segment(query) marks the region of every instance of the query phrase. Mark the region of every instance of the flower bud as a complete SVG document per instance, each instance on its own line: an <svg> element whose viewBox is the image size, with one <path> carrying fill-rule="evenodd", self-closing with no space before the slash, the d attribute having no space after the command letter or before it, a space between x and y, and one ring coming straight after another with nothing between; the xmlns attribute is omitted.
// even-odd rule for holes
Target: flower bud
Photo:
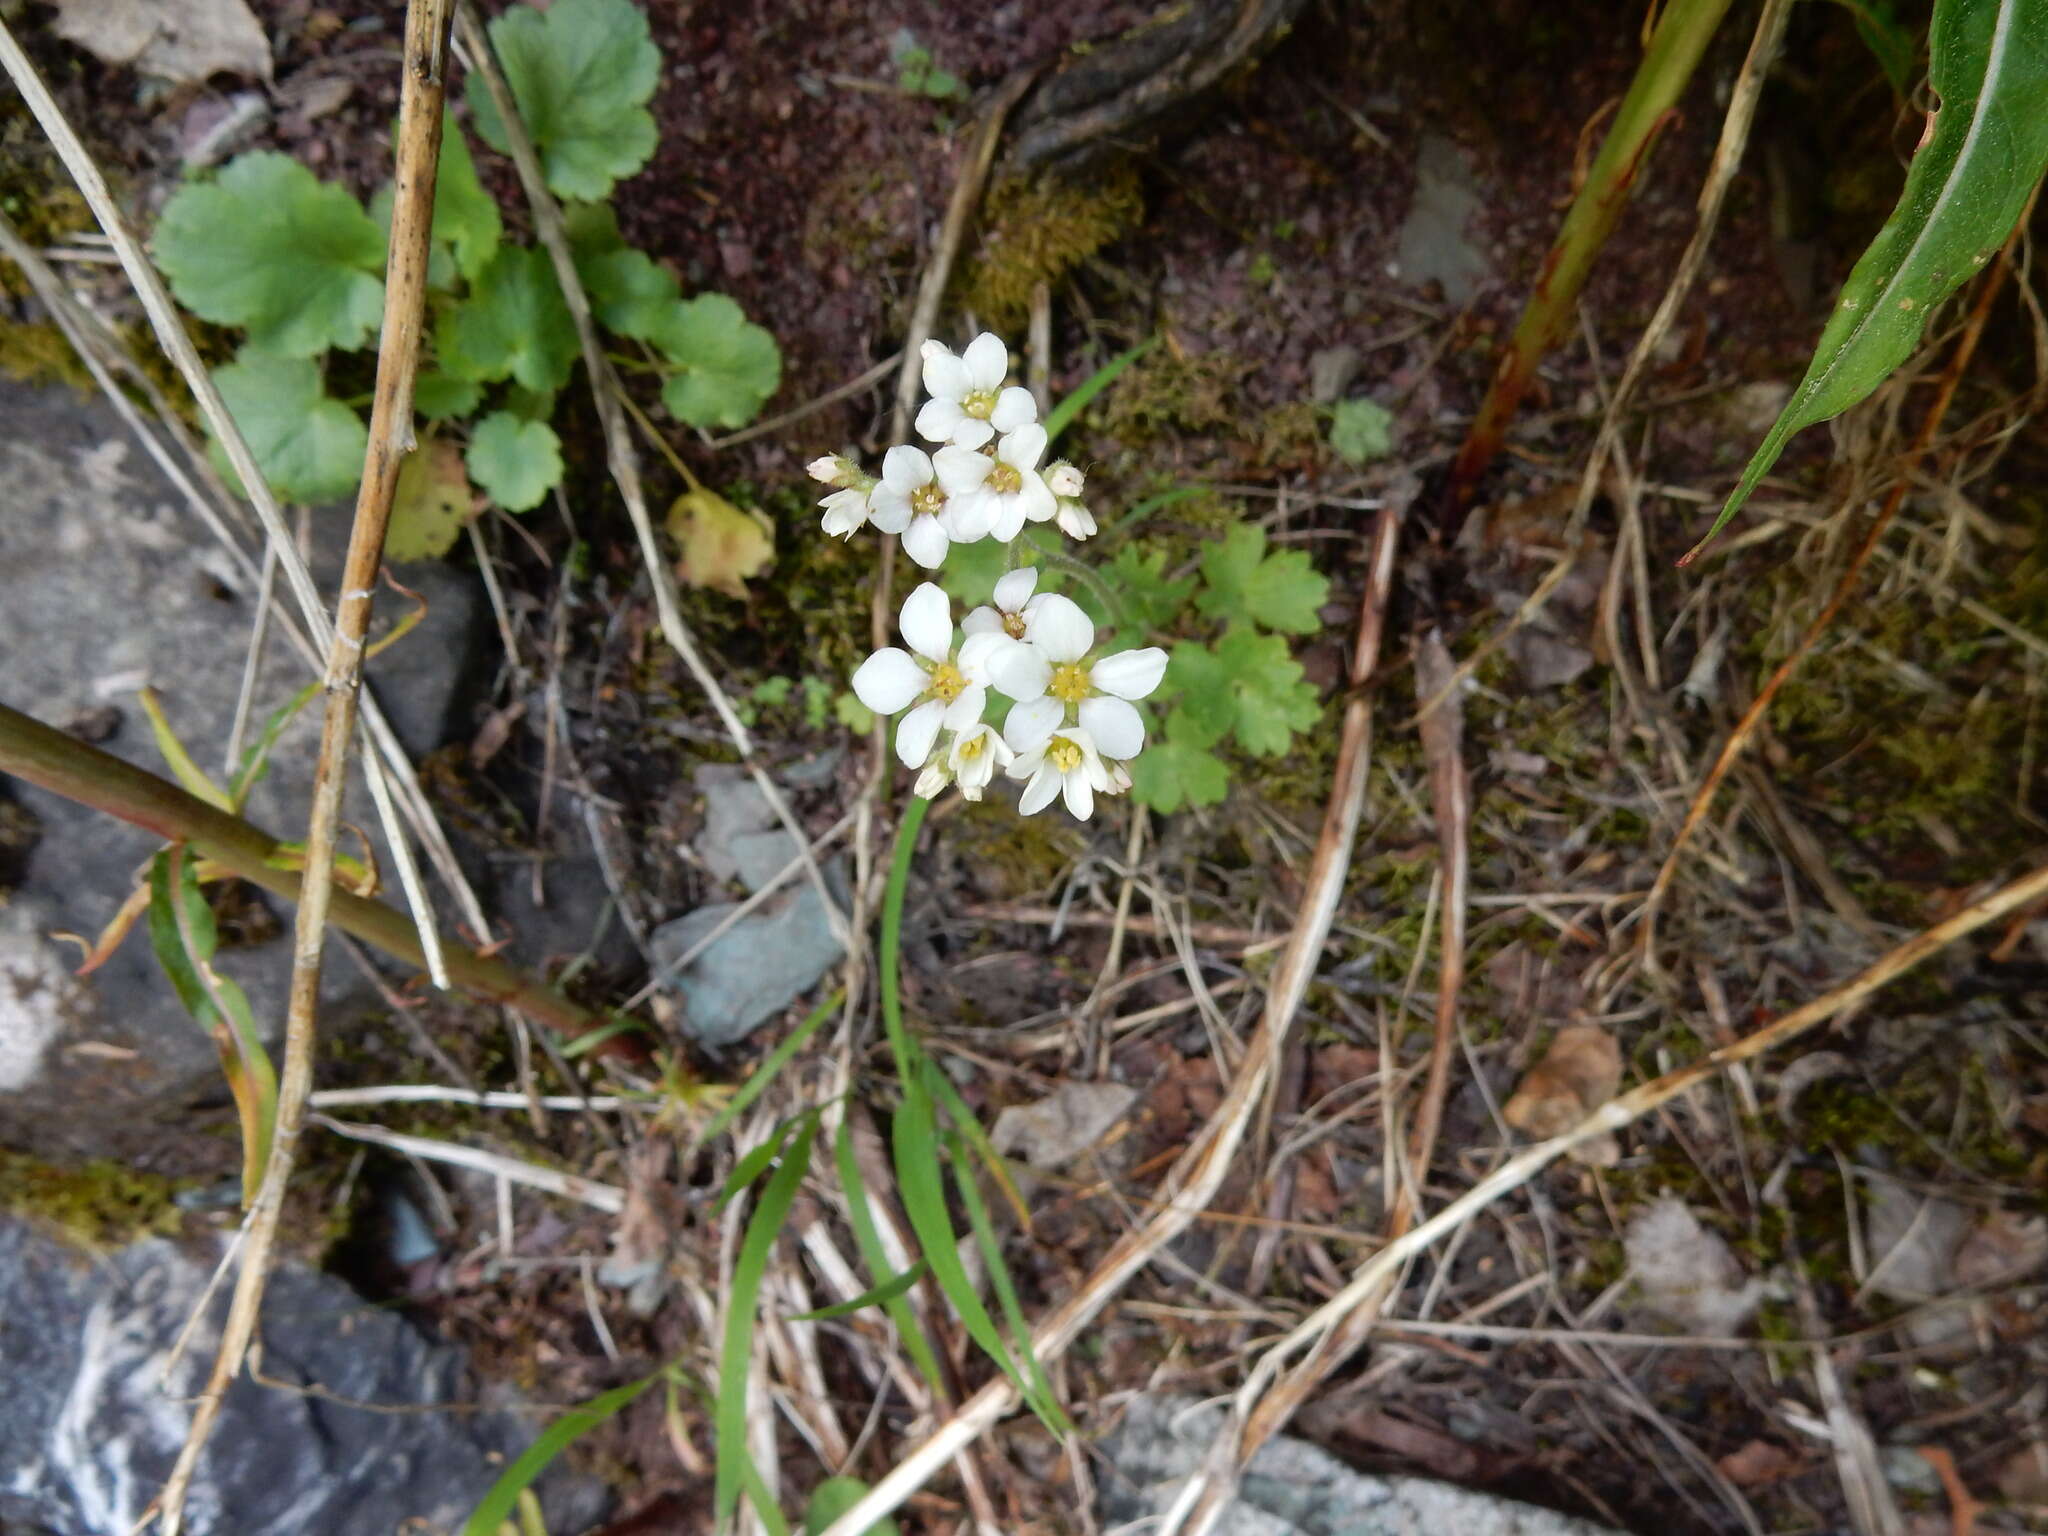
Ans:
<svg viewBox="0 0 2048 1536"><path fill-rule="evenodd" d="M1081 495L1085 481L1084 473L1075 466L1065 461L1057 461L1045 471L1044 478L1048 487L1056 497L1073 498Z"/></svg>
<svg viewBox="0 0 2048 1536"><path fill-rule="evenodd" d="M807 472L812 479L824 485L843 488L850 484L853 467L842 455L827 455L814 460L807 465Z"/></svg>

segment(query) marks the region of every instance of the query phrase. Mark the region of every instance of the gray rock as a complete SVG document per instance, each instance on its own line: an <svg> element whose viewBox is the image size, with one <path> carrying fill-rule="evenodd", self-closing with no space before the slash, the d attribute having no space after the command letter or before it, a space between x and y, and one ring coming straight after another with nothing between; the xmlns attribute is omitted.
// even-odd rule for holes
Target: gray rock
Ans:
<svg viewBox="0 0 2048 1536"><path fill-rule="evenodd" d="M0 573L0 699L60 728L97 714L105 749L160 774L165 771L134 691L153 685L181 739L208 771L220 771L254 615L255 596L104 405L0 382ZM48 988L0 1017L0 1060L38 1062L32 1081L0 1080L0 1140L52 1155L129 1155L150 1145L162 1120L203 1099L225 1099L213 1045L181 1010L138 932L58 1010ZM38 972L24 921L44 940L57 931L95 936L118 909L158 840L113 818L21 785L16 798L42 823L13 902L24 908L5 949L11 973ZM372 689L414 752L437 745L483 610L472 579L447 567L408 568L404 579L428 598L428 618L370 666ZM301 836L320 727L318 702L287 726L248 805L249 820L282 837ZM223 950L220 965L247 990L257 1019L277 1037L289 975L289 914L281 913L278 935L260 944ZM291 698L311 673L275 633L268 642L252 731ZM327 510L312 519L315 573L338 573L348 514ZM360 983L338 954L326 966L330 998L341 999ZM353 825L374 830L376 813L358 788L344 813ZM382 624L393 622L404 605L388 595L378 604Z"/></svg>
<svg viewBox="0 0 2048 1536"><path fill-rule="evenodd" d="M735 838L776 826L776 813L761 790L740 768L729 765L706 765L697 769L694 780L705 796L705 818L695 846L706 868L722 880L731 880L739 876L739 862L732 845Z"/></svg>
<svg viewBox="0 0 2048 1536"><path fill-rule="evenodd" d="M1401 281L1416 286L1435 279L1450 304L1463 306L1492 274L1489 262L1467 234L1470 222L1483 206L1481 190L1459 149L1450 139L1434 134L1423 135L1416 164L1416 188L1409 214L1398 235L1395 261Z"/></svg>
<svg viewBox="0 0 2048 1536"><path fill-rule="evenodd" d="M322 1397L265 1387L245 1377L231 1389L191 1490L187 1529L194 1536L361 1536L405 1530L428 1536L456 1531L504 1464L535 1434L507 1412L376 1413L335 1401L428 1406L476 1402L459 1350L433 1342L399 1315L365 1302L334 1278L286 1263L271 1278L262 1324L262 1372L275 1380L322 1389ZM218 1250L190 1253L160 1238L143 1241L101 1260L84 1254L15 1219L0 1220L0 1379L0 1530L41 1530L53 1536L125 1536L161 1486L180 1448L216 1345L227 1298L218 1295L168 1380L163 1374L175 1341L206 1287ZM602 1515L603 1489L558 1472L538 1490L552 1530L579 1530Z"/></svg>
<svg viewBox="0 0 2048 1536"><path fill-rule="evenodd" d="M784 889L738 922L668 984L679 1005L677 1021L698 1043L715 1048L735 1044L811 989L845 953L832 931L817 889L807 880ZM649 937L658 967L664 967L694 947L737 908L734 902L701 907L656 929Z"/></svg>
<svg viewBox="0 0 2048 1536"><path fill-rule="evenodd" d="M1369 1476L1354 1471L1314 1445L1283 1436L1267 1444L1254 1459L1237 1497L1218 1526L1219 1536L1412 1536L1416 1533L1454 1533L1458 1536L1620 1536L1608 1528L1532 1506L1413 1476ZM1186 1478L1198 1467L1225 1425L1223 1409L1165 1396L1141 1396L1132 1401L1121 1424L1105 1443L1097 1517L1106 1529L1164 1514Z"/></svg>
<svg viewBox="0 0 2048 1536"><path fill-rule="evenodd" d="M779 828L740 834L732 838L728 845L730 857L740 881L752 893L758 893L800 855L801 849L797 840L789 831Z"/></svg>

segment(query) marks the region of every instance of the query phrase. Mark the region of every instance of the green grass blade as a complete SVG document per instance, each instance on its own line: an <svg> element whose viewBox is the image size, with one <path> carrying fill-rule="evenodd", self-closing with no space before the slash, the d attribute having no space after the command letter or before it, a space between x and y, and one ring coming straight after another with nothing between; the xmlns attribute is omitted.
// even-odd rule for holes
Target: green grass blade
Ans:
<svg viewBox="0 0 2048 1536"><path fill-rule="evenodd" d="M647 1027L639 1020L628 1015L617 1014L605 1025L585 1032L561 1044L559 1048L564 1059L572 1059L590 1052L614 1038L624 1034L643 1030Z"/></svg>
<svg viewBox="0 0 2048 1536"><path fill-rule="evenodd" d="M819 1536L866 1495L870 1488L861 1479L849 1476L834 1476L826 1479L813 1490L806 1511L804 1536ZM886 1517L867 1528L860 1536L899 1536L899 1529L892 1519Z"/></svg>
<svg viewBox="0 0 2048 1536"><path fill-rule="evenodd" d="M739 1158L714 1204L714 1211L722 1211L739 1192L752 1184L774 1161L792 1135L814 1112L808 1111L779 1123L766 1139Z"/></svg>
<svg viewBox="0 0 2048 1536"><path fill-rule="evenodd" d="M796 1029L767 1056L714 1118L700 1139L706 1143L719 1135L769 1086L780 1071L839 1006L844 996L843 990L836 990L819 1004Z"/></svg>
<svg viewBox="0 0 2048 1536"><path fill-rule="evenodd" d="M317 681L308 685L270 716L257 738L246 750L232 781L228 796L231 810L239 815L249 793L267 770L269 757L284 728L322 691L322 684Z"/></svg>
<svg viewBox="0 0 2048 1536"><path fill-rule="evenodd" d="M903 1018L900 990L901 925L907 885L917 837L930 801L912 796L900 823L882 908L878 959L880 999L886 1033L900 1078L908 1087L919 1053L908 1037Z"/></svg>
<svg viewBox="0 0 2048 1536"><path fill-rule="evenodd" d="M891 1263L873 1217L848 1125L842 1120L835 1140L834 1155L841 1186L847 1198L849 1217L862 1258L871 1275L887 1274ZM881 1303L885 1314L896 1328L901 1343L933 1393L943 1395L945 1378L914 1311L903 1297L891 1297Z"/></svg>
<svg viewBox="0 0 2048 1536"><path fill-rule="evenodd" d="M1052 407L1044 422L1048 444L1055 442L1080 413L1118 377L1156 343L1156 338L1147 338L1100 368L1072 392Z"/></svg>
<svg viewBox="0 0 2048 1536"><path fill-rule="evenodd" d="M949 1157L956 1184L1018 1355L1022 1358L1025 1381L1022 1388L1026 1402L1054 1434L1065 1435L1073 1428L1059 1407L1050 1383L1031 1348L1031 1331L1001 1252L1000 1242L976 1183L963 1140L955 1136L947 1138Z"/></svg>
<svg viewBox="0 0 2048 1536"><path fill-rule="evenodd" d="M907 1293L929 1268L921 1258L908 1269L849 1300L796 1315L791 1321L819 1321L845 1316L873 1306L880 1306Z"/></svg>
<svg viewBox="0 0 2048 1536"><path fill-rule="evenodd" d="M233 813L235 809L228 797L194 761L172 727L153 689L145 687L139 691L137 697L149 721L156 746L173 775L188 792L215 808Z"/></svg>
<svg viewBox="0 0 2048 1536"><path fill-rule="evenodd" d="M562 1414L503 1472L481 1500L462 1529L462 1536L497 1536L501 1525L514 1514L521 1492L529 1487L568 1445L618 1412L666 1374L666 1367L638 1381L616 1388Z"/></svg>
<svg viewBox="0 0 2048 1536"><path fill-rule="evenodd" d="M1741 508L1796 432L1839 414L1874 391L1918 346L1929 314L1994 256L2008 237L2048 162L2048 0L1937 0L1930 30L1930 83L1940 103L1931 133L1912 161L1897 207L1852 271L1822 335L1806 375L1765 437L1707 535L1679 561L1689 563Z"/></svg>
<svg viewBox="0 0 2048 1536"><path fill-rule="evenodd" d="M903 1084L904 1099L895 1116L892 1131L893 1159L904 1209L937 1285L953 1306L972 1339L1023 1389L1028 1390L1008 1347L973 1286L957 1253L957 1239L947 1210L939 1164L941 1149L931 1101L922 1084L914 1077Z"/></svg>
<svg viewBox="0 0 2048 1536"><path fill-rule="evenodd" d="M798 1117L788 1150L766 1183L742 1239L727 1298L717 1399L714 1408L716 1443L715 1512L721 1526L732 1516L751 1460L747 1443L747 1390L759 1293L775 1243L807 1168L817 1125L816 1110Z"/></svg>
<svg viewBox="0 0 2048 1536"><path fill-rule="evenodd" d="M746 1456L740 1474L745 1492L769 1536L791 1536L791 1528L772 1498L765 1481L750 1456Z"/></svg>
<svg viewBox="0 0 2048 1536"><path fill-rule="evenodd" d="M1031 1225L1029 1207L1015 1183L1006 1160L994 1146L987 1133L948 1077L927 1062L924 1073L926 1084L937 1100L944 1105L956 1131L964 1137L988 1168L992 1177L1017 1216L1021 1228L1029 1232Z"/></svg>

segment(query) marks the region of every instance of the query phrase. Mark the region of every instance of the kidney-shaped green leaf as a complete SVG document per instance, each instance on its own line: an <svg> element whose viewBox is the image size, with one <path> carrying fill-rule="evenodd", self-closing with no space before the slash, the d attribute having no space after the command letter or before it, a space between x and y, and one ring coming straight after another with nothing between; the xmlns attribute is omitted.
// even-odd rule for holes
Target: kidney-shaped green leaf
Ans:
<svg viewBox="0 0 2048 1536"><path fill-rule="evenodd" d="M340 499L354 494L367 446L367 431L360 417L344 403L326 395L319 369L311 360L282 358L245 347L234 363L215 370L214 381L271 487L285 500L313 503ZM239 491L241 487L216 446L216 462Z"/></svg>
<svg viewBox="0 0 2048 1536"><path fill-rule="evenodd" d="M1684 559L1691 559L1733 517L1797 430L1827 420L1863 399L1912 353L1932 310L1991 259L2005 242L2048 160L2048 0L1938 0L1930 29L1930 82L1940 103L1893 214L1852 271L1803 380L1768 433L1706 537Z"/></svg>

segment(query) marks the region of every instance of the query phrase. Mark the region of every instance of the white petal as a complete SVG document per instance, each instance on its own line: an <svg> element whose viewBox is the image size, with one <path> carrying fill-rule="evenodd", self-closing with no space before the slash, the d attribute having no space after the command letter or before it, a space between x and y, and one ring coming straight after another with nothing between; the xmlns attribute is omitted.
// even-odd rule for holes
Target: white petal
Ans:
<svg viewBox="0 0 2048 1536"><path fill-rule="evenodd" d="M1034 472L1024 472L1020 489L1016 494L1027 518L1035 523L1050 520L1057 511L1057 501L1041 476Z"/></svg>
<svg viewBox="0 0 2048 1536"><path fill-rule="evenodd" d="M1018 386L1011 386L1002 390L988 420L996 431L1007 433L1037 420L1037 402L1029 390Z"/></svg>
<svg viewBox="0 0 2048 1536"><path fill-rule="evenodd" d="M979 723L987 701L987 692L984 687L977 685L966 688L945 710L943 721L946 728L957 732L966 730Z"/></svg>
<svg viewBox="0 0 2048 1536"><path fill-rule="evenodd" d="M986 685L990 679L989 665L992 657L1013 645L1019 644L999 627L993 629L985 628L969 633L957 653L956 664L971 683ZM982 609L976 613L992 613L994 610Z"/></svg>
<svg viewBox="0 0 2048 1536"><path fill-rule="evenodd" d="M964 634L970 637L986 633L1003 633L1003 619L994 607L983 605L972 610L963 619L961 627Z"/></svg>
<svg viewBox="0 0 2048 1536"><path fill-rule="evenodd" d="M912 510L906 492L883 482L876 485L869 497L869 512L871 520L879 530L889 533L901 533L911 520Z"/></svg>
<svg viewBox="0 0 2048 1536"><path fill-rule="evenodd" d="M1094 645L1094 627L1083 610L1071 600L1060 594L1047 594L1041 602L1034 605L1027 622L1026 639L1054 663L1078 661Z"/></svg>
<svg viewBox="0 0 2048 1536"><path fill-rule="evenodd" d="M1065 802L1068 809L1077 819L1088 820L1092 812L1093 790L1086 773L1076 772L1065 777L1063 786Z"/></svg>
<svg viewBox="0 0 2048 1536"><path fill-rule="evenodd" d="M1020 797L1019 812L1024 815L1034 814L1049 804L1058 795L1061 785L1061 776L1050 763L1042 763L1031 776L1030 781Z"/></svg>
<svg viewBox="0 0 2048 1536"><path fill-rule="evenodd" d="M1045 478L1049 487L1057 497L1071 499L1081 495L1085 485L1085 476L1079 468L1065 461L1058 461L1045 471Z"/></svg>
<svg viewBox="0 0 2048 1536"><path fill-rule="evenodd" d="M977 450L994 438L994 429L985 421L972 417L964 417L951 436L953 444L967 450Z"/></svg>
<svg viewBox="0 0 2048 1536"><path fill-rule="evenodd" d="M933 468L939 483L948 496L958 496L981 489L993 467L993 460L971 448L953 444L939 449L933 459Z"/></svg>
<svg viewBox="0 0 2048 1536"><path fill-rule="evenodd" d="M1027 780L1035 774L1044 762L1046 755L1045 745L1040 746L1021 753L1010 752L1010 760L1005 766L1006 776L1015 781Z"/></svg>
<svg viewBox="0 0 2048 1536"><path fill-rule="evenodd" d="M1158 646L1119 652L1098 661L1091 670L1091 680L1095 688L1122 699L1133 700L1148 697L1159 685L1168 662L1168 654ZM1109 751L1111 757L1129 757L1129 753Z"/></svg>
<svg viewBox="0 0 2048 1536"><path fill-rule="evenodd" d="M905 767L913 769L921 768L929 757L947 706L939 699L931 699L908 712L898 724L896 736L896 753Z"/></svg>
<svg viewBox="0 0 2048 1536"><path fill-rule="evenodd" d="M1007 544L1018 537L1025 523L1025 503L1019 495L1001 495L988 498L992 514L989 532L998 542Z"/></svg>
<svg viewBox="0 0 2048 1536"><path fill-rule="evenodd" d="M842 460L839 455L826 455L811 461L806 467L809 476L820 483L837 486L843 477Z"/></svg>
<svg viewBox="0 0 2048 1536"><path fill-rule="evenodd" d="M1036 568L1026 567L1006 573L996 582L993 593L995 607L1005 613L1016 613L1022 610L1035 591L1038 575Z"/></svg>
<svg viewBox="0 0 2048 1536"><path fill-rule="evenodd" d="M935 443L945 443L961 421L966 419L965 414L955 399L935 398L928 401L920 410L915 420L915 429L920 436Z"/></svg>
<svg viewBox="0 0 2048 1536"><path fill-rule="evenodd" d="M932 460L921 450L909 445L899 445L890 449L884 459L882 477L884 483L906 495L934 479Z"/></svg>
<svg viewBox="0 0 2048 1536"><path fill-rule="evenodd" d="M993 502L984 492L969 492L962 496L950 499L936 516L952 542L965 544L977 542L988 535L990 524L990 512Z"/></svg>
<svg viewBox="0 0 2048 1536"><path fill-rule="evenodd" d="M965 369L975 389L991 391L1000 388L1009 370L1009 354L1003 341L992 333L984 332L973 339L963 354Z"/></svg>
<svg viewBox="0 0 2048 1536"><path fill-rule="evenodd" d="M1058 525L1067 536L1078 541L1084 541L1094 535L1097 530L1096 520L1081 502L1074 500L1060 502L1057 517Z"/></svg>
<svg viewBox="0 0 2048 1536"><path fill-rule="evenodd" d="M1142 718L1132 705L1119 698L1097 697L1082 701L1078 710L1080 723L1095 739L1103 756L1116 759L1134 758L1143 749L1145 734Z"/></svg>
<svg viewBox="0 0 2048 1536"><path fill-rule="evenodd" d="M1064 712L1064 706L1059 700L1042 697L1034 700L1019 703L1009 712L1002 731L1006 742L1015 752L1024 753L1042 747L1059 728Z"/></svg>
<svg viewBox="0 0 2048 1536"><path fill-rule="evenodd" d="M1014 700L1025 702L1042 699L1051 679L1051 665L1034 646L1012 640L1008 645L991 648L984 662L990 683L1001 693Z"/></svg>
<svg viewBox="0 0 2048 1536"><path fill-rule="evenodd" d="M880 715L890 715L902 709L925 692L929 684L928 674L907 652L890 646L875 653L862 663L853 676L852 686L857 697L869 709Z"/></svg>
<svg viewBox="0 0 2048 1536"><path fill-rule="evenodd" d="M907 555L925 569L934 569L942 564L951 540L936 516L920 515L912 519L901 535L902 547Z"/></svg>
<svg viewBox="0 0 2048 1536"><path fill-rule="evenodd" d="M931 396L958 401L971 387L969 370L960 358L936 341L927 341L922 350L922 378L925 389Z"/></svg>
<svg viewBox="0 0 2048 1536"><path fill-rule="evenodd" d="M948 766L937 760L926 765L913 786L913 794L919 798L932 799L942 793L951 780L951 772Z"/></svg>
<svg viewBox="0 0 2048 1536"><path fill-rule="evenodd" d="M1043 426L1033 422L1017 428L1003 437L998 448L998 456L1003 462L1023 471L1034 471L1047 448L1047 435Z"/></svg>
<svg viewBox="0 0 2048 1536"><path fill-rule="evenodd" d="M849 489L834 492L819 504L825 510L821 525L826 534L837 537L849 537L868 520L868 497L862 492Z"/></svg>
<svg viewBox="0 0 2048 1536"><path fill-rule="evenodd" d="M950 659L953 642L953 628L948 595L938 584L924 581L905 598L899 618L900 632L913 650L934 662L944 662Z"/></svg>

